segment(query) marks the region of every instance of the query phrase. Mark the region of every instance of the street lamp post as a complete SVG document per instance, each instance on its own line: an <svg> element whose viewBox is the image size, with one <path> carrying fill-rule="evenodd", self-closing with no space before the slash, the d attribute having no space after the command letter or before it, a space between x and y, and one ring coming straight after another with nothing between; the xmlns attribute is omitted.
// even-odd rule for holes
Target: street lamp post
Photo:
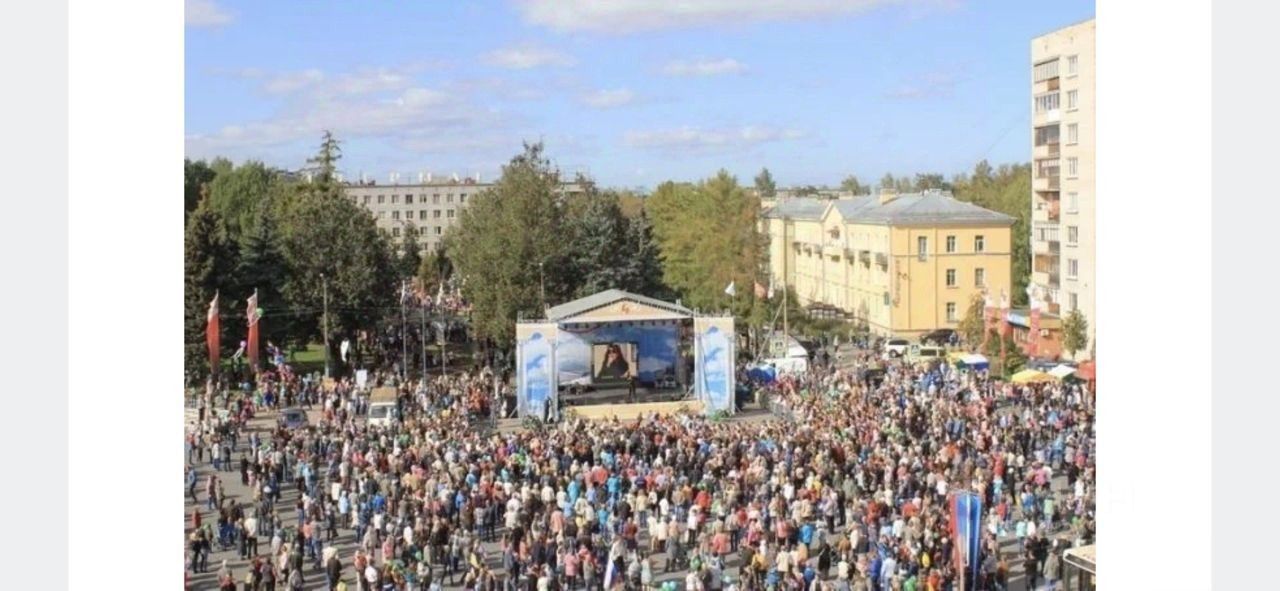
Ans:
<svg viewBox="0 0 1280 591"><path fill-rule="evenodd" d="M406 281L402 280L402 288L400 301L401 305L402 333L402 353L401 376L402 382L407 380L407 366L408 362L407 341L407 331L405 305L405 297L407 293L405 282Z"/></svg>

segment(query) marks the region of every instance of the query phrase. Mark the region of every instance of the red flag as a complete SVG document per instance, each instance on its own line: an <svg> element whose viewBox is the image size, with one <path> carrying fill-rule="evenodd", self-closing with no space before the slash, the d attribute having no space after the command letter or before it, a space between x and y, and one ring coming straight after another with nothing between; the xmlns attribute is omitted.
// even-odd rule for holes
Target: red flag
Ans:
<svg viewBox="0 0 1280 591"><path fill-rule="evenodd" d="M251 367L255 372L258 367L258 347L259 319L261 314L257 304L257 292L255 288L254 294L248 298L247 303L248 333L248 355Z"/></svg>
<svg viewBox="0 0 1280 591"><path fill-rule="evenodd" d="M219 303L219 297L217 293L211 302L207 315L207 327L206 338L211 369L216 372L220 361L220 340Z"/></svg>

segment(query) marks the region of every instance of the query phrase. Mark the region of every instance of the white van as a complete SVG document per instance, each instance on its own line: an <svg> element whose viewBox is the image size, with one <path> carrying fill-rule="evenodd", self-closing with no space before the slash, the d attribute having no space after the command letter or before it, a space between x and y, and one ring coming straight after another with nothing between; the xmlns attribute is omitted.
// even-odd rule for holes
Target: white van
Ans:
<svg viewBox="0 0 1280 591"><path fill-rule="evenodd" d="M398 393L395 387L381 387L374 388L370 396L367 417L370 426L389 426L398 414Z"/></svg>
<svg viewBox="0 0 1280 591"><path fill-rule="evenodd" d="M929 362L944 358L946 355L946 351L943 347L923 345L912 345L909 349L907 356L908 361L912 363Z"/></svg>

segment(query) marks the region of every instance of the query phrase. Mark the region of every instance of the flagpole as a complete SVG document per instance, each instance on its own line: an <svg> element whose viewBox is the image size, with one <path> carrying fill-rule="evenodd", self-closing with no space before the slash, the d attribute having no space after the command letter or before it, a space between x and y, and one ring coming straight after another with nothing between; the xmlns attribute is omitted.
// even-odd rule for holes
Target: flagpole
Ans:
<svg viewBox="0 0 1280 591"><path fill-rule="evenodd" d="M407 334L405 312L405 302L406 292L404 279L402 281L402 289L400 298L402 323L402 353L401 376L402 382L407 381L407 366L408 362L407 345Z"/></svg>
<svg viewBox="0 0 1280 591"><path fill-rule="evenodd" d="M325 378L331 377L330 347L329 338L329 321L328 308L327 285L327 279L325 274L321 272L323 309L324 354L325 368Z"/></svg>

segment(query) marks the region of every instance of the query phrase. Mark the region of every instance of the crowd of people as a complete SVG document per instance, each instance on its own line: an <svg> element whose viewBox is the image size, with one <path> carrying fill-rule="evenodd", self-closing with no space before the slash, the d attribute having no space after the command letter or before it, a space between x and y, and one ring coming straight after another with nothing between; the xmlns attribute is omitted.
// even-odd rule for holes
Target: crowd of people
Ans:
<svg viewBox="0 0 1280 591"><path fill-rule="evenodd" d="M224 413L200 412L188 430L188 572L206 582L211 554L226 553L215 574L220 589L324 588L410 591L450 588L493 590L610 589L763 590L952 590L963 573L984 589L1006 589L1015 572L1038 589L1061 580L1063 549L1091 542L1094 532L1095 444L1092 393L1082 384L1012 385L942 363L915 367L894 360L872 381L864 370L879 362L871 352L855 351L805 374L753 385L776 419L722 421L693 416L649 416L636 421L566 421L546 427L498 430L483 424L495 399L491 374L480 370L395 385L394 376L373 377L400 389L398 420L383 428L362 419L367 393L344 380L325 388L316 380L266 380L256 391L230 389L220 398ZM960 488L976 492L983 501L983 558L970 573L958 572L948 528L948 494ZM320 419L298 428L263 423L264 409L311 403ZM247 493L226 495L224 476Z"/></svg>

